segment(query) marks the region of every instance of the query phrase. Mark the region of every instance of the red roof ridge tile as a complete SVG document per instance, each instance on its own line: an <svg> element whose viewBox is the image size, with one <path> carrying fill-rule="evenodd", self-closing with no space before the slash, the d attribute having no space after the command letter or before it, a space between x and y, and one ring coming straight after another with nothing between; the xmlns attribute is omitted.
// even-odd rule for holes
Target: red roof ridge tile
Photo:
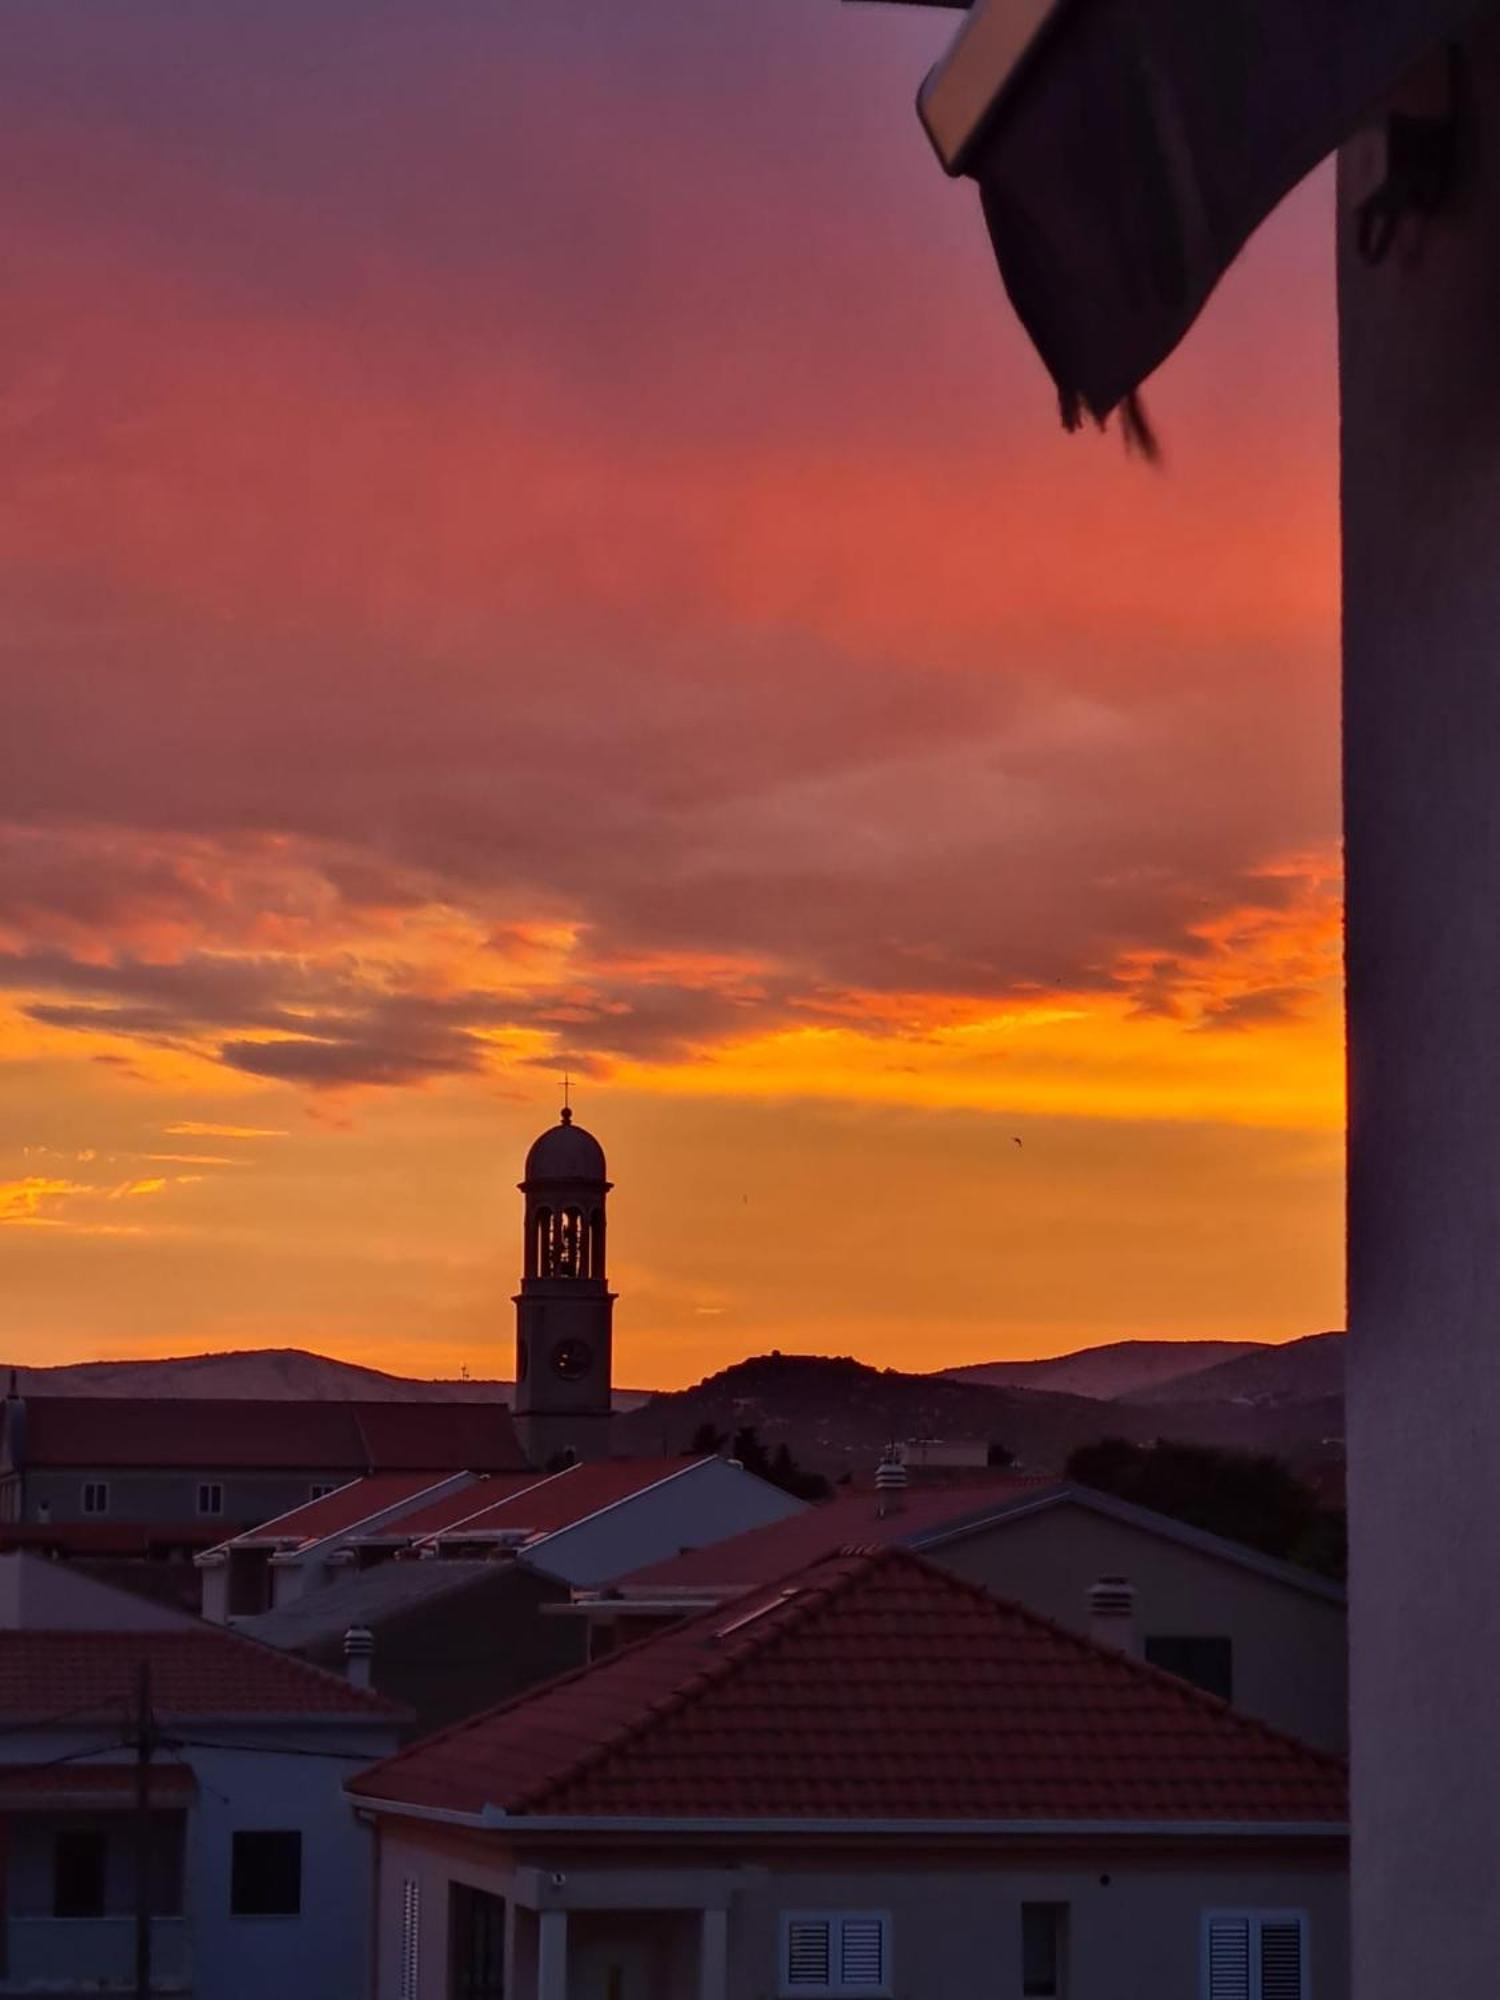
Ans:
<svg viewBox="0 0 1500 2000"><path fill-rule="evenodd" d="M337 1705L311 1711L303 1707L280 1708L274 1699L261 1700L243 1709L225 1710L225 1715L303 1715L315 1711L321 1720L334 1721L350 1717L394 1722L410 1715L410 1709L375 1690L357 1687L336 1670L325 1668L250 1636L209 1625L185 1625L139 1629L31 1626L0 1631L0 1660L7 1652L22 1651L30 1641L67 1642L73 1649L106 1647L112 1653L189 1657L194 1652L221 1658L253 1653L282 1684L302 1684L339 1699Z"/></svg>
<svg viewBox="0 0 1500 2000"><path fill-rule="evenodd" d="M727 1605L714 1606L662 1632L644 1636L607 1655L407 1747L349 1783L351 1794L398 1805L406 1798L463 1797L470 1813L488 1805L518 1819L547 1811L609 1818L610 1781L640 1795L641 1769L674 1754L672 1725L733 1677L787 1645L795 1663L799 1645L842 1598L893 1572L913 1580L928 1598L976 1605L1008 1644L1038 1639L1089 1667L1095 1686L1102 1676L1120 1694L1148 1687L1158 1712L1213 1720L1209 1732L1187 1732L1189 1775L1206 1752L1228 1761L1236 1810L1251 1819L1275 1817L1262 1807L1279 1786L1287 1818L1322 1822L1341 1819L1346 1777L1345 1760L1313 1749L1138 1659L1113 1650L897 1546L882 1544L828 1553ZM577 1701L564 1691L597 1676L600 1700L585 1708L587 1739L580 1745L563 1735L555 1761L525 1759L511 1775L484 1776L486 1734L517 1711L560 1698L562 1715L579 1714ZM1225 1814L1190 1810L1179 1786L1175 1799L1170 1784L1151 1787L1165 1801L1155 1817L1188 1821ZM475 1733L475 1747L449 1759L442 1746ZM1207 1781L1198 1787L1198 1803L1226 1796ZM1100 1773L1113 1770L1112 1752L1101 1750ZM618 1760L624 1767L591 1784L604 1767ZM1127 1797L1138 1777L1114 1779ZM660 1669L654 1685L649 1666L654 1652ZM544 1705L538 1721L552 1722Z"/></svg>
<svg viewBox="0 0 1500 2000"><path fill-rule="evenodd" d="M896 1542L844 1546L833 1559L851 1564L828 1588L806 1594L785 1588L807 1571L794 1572L772 1589L785 1592L778 1601L739 1615L746 1625L783 1606L792 1614L766 1629L763 1640L724 1658L723 1672L737 1670L750 1654L768 1650L777 1638L788 1638L816 1611L879 1568L904 1568L928 1578L940 1574L951 1590L993 1610L997 1605L1080 1655L1119 1671L1122 1677L1151 1681L1159 1691L1187 1709L1210 1712L1248 1738L1257 1739L1321 1764L1332 1774L1347 1776L1347 1759L1315 1747L1239 1710L1225 1700L1130 1653L1102 1644L1016 1600L1000 1598L969 1578L936 1569L923 1555ZM603 1749L578 1760L577 1769L556 1772L543 1790L555 1791L602 1759ZM606 1748L614 1750L643 1732L647 1717L641 1717L641 1727L622 1730ZM699 1675L683 1693L696 1696L723 1675ZM687 1705L668 1699L653 1706L662 1713ZM808 1568L821 1569L831 1560L826 1556ZM728 1607L720 1606L709 1616L722 1616Z"/></svg>
<svg viewBox="0 0 1500 2000"><path fill-rule="evenodd" d="M1232 1703L1154 1665L1139 1656L1101 1643L1017 1600L999 1597L971 1579L944 1569L944 1580L973 1599L992 1607L997 1604L1055 1640L1071 1646L1084 1657L1106 1661L1133 1678L1151 1680L1158 1689L1179 1699L1188 1708L1211 1712L1250 1734L1324 1763L1332 1770L1347 1772L1348 1759L1316 1747L1234 1707ZM936 1567L918 1552L897 1544L884 1544L865 1549L851 1547L839 1553L870 1558L873 1563L894 1562L931 1575Z"/></svg>
<svg viewBox="0 0 1500 2000"><path fill-rule="evenodd" d="M647 1704L636 1716L534 1785L519 1792L511 1809L519 1813L583 1775L658 1725L688 1709L715 1686L738 1671L749 1656L766 1654L817 1608L823 1608L867 1573L863 1551L851 1551L848 1566L808 1591L786 1588L809 1570L794 1572L783 1586L771 1586L778 1593L759 1609L741 1610L714 1634L720 1641L754 1625L759 1628L747 1642L719 1653L661 1697ZM826 1557L807 1569L829 1568ZM677 1630L685 1637L688 1629L708 1618ZM724 1609L716 1609L711 1617L724 1617Z"/></svg>
<svg viewBox="0 0 1500 2000"><path fill-rule="evenodd" d="M602 1659L590 1660L509 1696L490 1707L460 1719L422 1737L382 1761L376 1768L381 1772L390 1771L440 1745L484 1727L516 1709L522 1708L542 1695L550 1695L597 1672L609 1669L667 1638L682 1638L697 1624L706 1624L710 1618L726 1615L725 1607L712 1607L699 1618L688 1619L664 1632L648 1632L628 1641ZM830 1559L825 1555L806 1568L823 1568ZM357 1788L362 1780L354 1779L350 1788ZM585 1754L584 1762L592 1756L592 1750Z"/></svg>
<svg viewBox="0 0 1500 2000"><path fill-rule="evenodd" d="M368 1711L371 1715L392 1718L409 1717L413 1712L409 1706L381 1693L373 1687L360 1687L336 1669L322 1666L295 1653L283 1650L251 1634L235 1631L222 1635L233 1643L253 1648L262 1655L294 1670L296 1675L312 1684L336 1690L348 1699L355 1711Z"/></svg>

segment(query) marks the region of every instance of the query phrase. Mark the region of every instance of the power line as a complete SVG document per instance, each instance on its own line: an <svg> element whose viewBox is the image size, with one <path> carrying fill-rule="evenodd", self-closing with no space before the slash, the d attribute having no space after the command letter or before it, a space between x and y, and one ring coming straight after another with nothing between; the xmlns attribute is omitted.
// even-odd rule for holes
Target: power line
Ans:
<svg viewBox="0 0 1500 2000"><path fill-rule="evenodd" d="M268 1754L369 1763L372 1759L369 1750L347 1751L262 1743L229 1743L173 1735L160 1738L163 1747L188 1748L244 1752L248 1754Z"/></svg>

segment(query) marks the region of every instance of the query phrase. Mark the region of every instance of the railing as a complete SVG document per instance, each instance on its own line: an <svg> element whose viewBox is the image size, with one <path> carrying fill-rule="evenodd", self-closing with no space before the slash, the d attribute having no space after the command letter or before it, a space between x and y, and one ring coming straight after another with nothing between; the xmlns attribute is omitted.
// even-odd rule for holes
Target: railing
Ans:
<svg viewBox="0 0 1500 2000"><path fill-rule="evenodd" d="M132 1915L94 1918L60 1918L14 1915L5 1922L4 1962L0 1966L0 1994L130 1994L134 1993L135 1921ZM157 1918L152 1923L152 1994L179 1996L191 1993L190 1927L184 1918Z"/></svg>

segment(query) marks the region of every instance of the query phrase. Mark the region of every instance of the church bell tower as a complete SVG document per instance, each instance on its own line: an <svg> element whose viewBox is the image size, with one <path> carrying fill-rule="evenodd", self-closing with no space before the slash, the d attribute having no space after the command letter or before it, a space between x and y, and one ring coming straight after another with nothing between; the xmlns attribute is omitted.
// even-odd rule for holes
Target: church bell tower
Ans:
<svg viewBox="0 0 1500 2000"><path fill-rule="evenodd" d="M528 1153L520 1189L524 1198L524 1249L522 1285L515 1298L517 1331L513 1413L521 1445L533 1466L542 1470L565 1458L594 1459L608 1455L611 1411L613 1296L606 1279L606 1203L610 1187L603 1150L595 1138L573 1122L572 1109L565 1105L558 1124L538 1138Z"/></svg>

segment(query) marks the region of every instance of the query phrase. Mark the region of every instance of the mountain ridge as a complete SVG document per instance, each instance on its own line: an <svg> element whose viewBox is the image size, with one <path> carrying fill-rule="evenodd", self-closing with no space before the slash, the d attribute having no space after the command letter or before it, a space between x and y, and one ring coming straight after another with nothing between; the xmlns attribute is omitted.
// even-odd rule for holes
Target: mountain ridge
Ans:
<svg viewBox="0 0 1500 2000"><path fill-rule="evenodd" d="M1210 1339L1165 1340L1133 1339L1093 1345L1054 1357L969 1364L933 1371L949 1379L1018 1388L1045 1389L1108 1400L1199 1374L1215 1366L1262 1351L1267 1343Z"/></svg>
<svg viewBox="0 0 1500 2000"><path fill-rule="evenodd" d="M783 1443L806 1466L832 1475L870 1473L891 1440L1002 1445L1022 1471L1060 1472L1074 1448L1113 1435L1144 1444L1165 1438L1283 1456L1298 1465L1337 1463L1342 1455L1342 1401L1338 1396L1212 1400L1140 1404L1033 1389L1020 1389L870 1367L849 1357L773 1354L735 1363L687 1389L659 1394L617 1420L613 1437L616 1450L669 1455L687 1450L703 1427L728 1436L749 1426L771 1450Z"/></svg>
<svg viewBox="0 0 1500 2000"><path fill-rule="evenodd" d="M243 1349L167 1357L105 1359L52 1366L0 1365L0 1377L24 1395L152 1396L185 1401L204 1396L267 1400L290 1399L378 1401L510 1401L515 1384L503 1378L410 1378L295 1347ZM651 1392L619 1388L615 1390L616 1408L632 1408Z"/></svg>

